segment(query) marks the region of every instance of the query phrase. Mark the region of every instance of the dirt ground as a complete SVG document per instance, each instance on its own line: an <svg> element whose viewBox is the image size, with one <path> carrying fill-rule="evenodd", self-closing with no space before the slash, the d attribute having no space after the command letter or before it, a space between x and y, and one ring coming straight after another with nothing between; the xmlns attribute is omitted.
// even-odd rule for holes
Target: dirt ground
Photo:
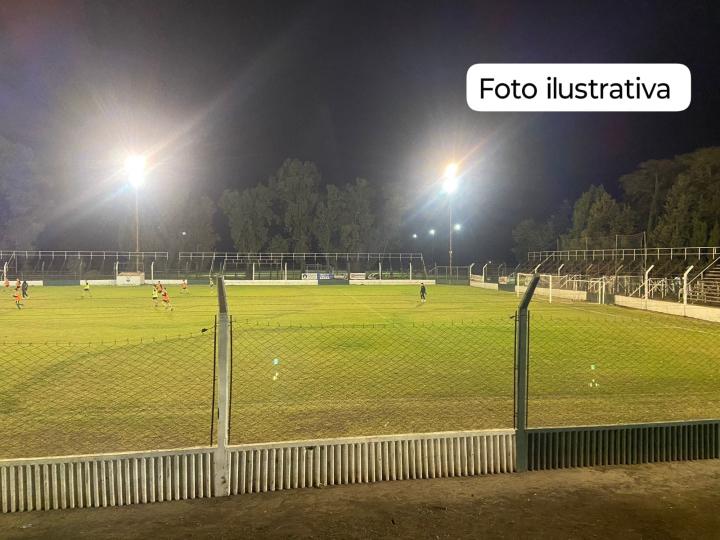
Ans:
<svg viewBox="0 0 720 540"><path fill-rule="evenodd" d="M566 538L720 538L720 459L696 462L539 472L467 478L395 482L293 491L105 509L40 512L0 515L0 539L54 538L132 539L191 538Z"/></svg>

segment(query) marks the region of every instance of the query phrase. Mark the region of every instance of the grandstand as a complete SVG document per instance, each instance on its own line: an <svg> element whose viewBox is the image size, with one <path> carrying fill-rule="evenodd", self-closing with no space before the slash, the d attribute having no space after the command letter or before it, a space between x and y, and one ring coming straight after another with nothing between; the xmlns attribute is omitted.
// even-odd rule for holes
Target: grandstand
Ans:
<svg viewBox="0 0 720 540"><path fill-rule="evenodd" d="M693 304L720 305L720 247L658 247L654 248L561 250L529 252L527 260L517 266L512 273L512 277L535 273L556 276L554 286L559 289L592 291L601 283L609 301L615 295L667 301L684 301Z"/></svg>
<svg viewBox="0 0 720 540"><path fill-rule="evenodd" d="M222 274L232 280L300 280L305 275L312 273L331 275L346 279L352 274L361 274L368 279L392 279L427 278L428 274L422 253L246 253L224 252L181 252L173 256L167 252L79 251L26 251L9 250L0 252L0 266L4 277L59 284L86 280L115 280L122 273L141 273L147 279L206 279L211 274Z"/></svg>
<svg viewBox="0 0 720 540"><path fill-rule="evenodd" d="M83 279L96 280L115 279L119 274L128 272L161 273L168 271L170 260L167 252L92 251L60 251L0 250L0 267L4 277L25 279L29 281L68 282L75 282Z"/></svg>
<svg viewBox="0 0 720 540"><path fill-rule="evenodd" d="M177 275L199 277L219 273L233 280L302 280L303 274L318 273L338 276L345 279L352 274L363 274L369 279L408 279L416 276L420 278L428 275L422 253L247 253L225 252L181 252L178 257Z"/></svg>

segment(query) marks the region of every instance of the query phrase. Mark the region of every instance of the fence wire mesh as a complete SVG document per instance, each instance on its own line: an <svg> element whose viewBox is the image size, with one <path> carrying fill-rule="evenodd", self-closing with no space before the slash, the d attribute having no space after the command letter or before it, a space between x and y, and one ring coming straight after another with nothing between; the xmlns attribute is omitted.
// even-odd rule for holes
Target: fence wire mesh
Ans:
<svg viewBox="0 0 720 540"><path fill-rule="evenodd" d="M32 457L185 447L211 444L214 391L214 332L211 324L206 332L194 335L137 342L95 343L3 343L0 352L0 458Z"/></svg>
<svg viewBox="0 0 720 540"><path fill-rule="evenodd" d="M646 318L617 314L612 319L600 316L554 318L547 315L533 314L530 320L530 344L528 421L530 426L540 427L656 422L720 418L720 350L718 346L720 335L717 325L659 316Z"/></svg>
<svg viewBox="0 0 720 540"><path fill-rule="evenodd" d="M231 443L266 442L315 438L513 427L513 346L514 324L510 318L471 324L318 326L269 326L237 323L233 325L233 353L231 423Z"/></svg>

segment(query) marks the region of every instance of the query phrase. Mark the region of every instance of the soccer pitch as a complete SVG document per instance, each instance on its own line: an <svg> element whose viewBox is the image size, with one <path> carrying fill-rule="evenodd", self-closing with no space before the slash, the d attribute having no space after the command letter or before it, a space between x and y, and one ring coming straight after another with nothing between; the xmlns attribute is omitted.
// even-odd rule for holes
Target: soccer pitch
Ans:
<svg viewBox="0 0 720 540"><path fill-rule="evenodd" d="M513 426L513 368L515 295L460 286L429 286L428 303L420 304L418 286L239 286L227 288L233 319L233 349L231 443L260 442L325 437L500 428ZM213 323L217 308L217 290L193 285L187 295L170 285L174 311L153 307L149 286L136 288L94 287L90 298L82 298L81 287L32 287L24 310L16 310L10 294L1 295L0 358L0 458L151 449L210 444L213 395ZM539 299L531 304L529 416L530 426L579 425L716 418L720 416L720 357L718 324L586 303L552 303Z"/></svg>

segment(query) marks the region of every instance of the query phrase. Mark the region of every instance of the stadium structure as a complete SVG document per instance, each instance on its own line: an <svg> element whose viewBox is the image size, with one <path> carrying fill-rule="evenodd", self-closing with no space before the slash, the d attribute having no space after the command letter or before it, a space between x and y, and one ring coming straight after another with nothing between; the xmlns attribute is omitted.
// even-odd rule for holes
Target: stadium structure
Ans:
<svg viewBox="0 0 720 540"><path fill-rule="evenodd" d="M427 270L422 253L249 253L227 252L180 252L174 255L168 252L94 251L36 251L0 250L0 267L3 279L22 279L50 285L76 284L80 281L87 280L112 284L138 284L147 280L173 280L182 279L206 281L211 275L223 275L229 280L299 280L311 278L344 281L351 278L372 280L427 279L436 274L449 280L454 275L466 283L470 280L468 267L456 267L449 273L442 267Z"/></svg>
<svg viewBox="0 0 720 540"><path fill-rule="evenodd" d="M531 251L525 260L513 268L504 263L490 262L454 267L443 266L427 267L422 252L311 253L170 252L94 251L52 251L0 250L0 267L3 279L20 279L52 285L76 284L86 279L101 284L139 284L149 280L175 280L206 281L211 275L224 275L228 280L289 281L319 279L326 283L347 281L351 279L380 280L432 279L439 284L496 284L499 289L512 291L524 286L533 274L541 275L540 296L554 290L557 298L613 303L615 296L708 305L720 306L720 247L687 247L619 248Z"/></svg>
<svg viewBox="0 0 720 540"><path fill-rule="evenodd" d="M498 284L499 289L513 289L525 286L531 275L539 274L541 278L538 294L550 295L550 291L556 291L556 298L614 303L616 297L638 298L646 301L666 301L701 305L720 306L720 247L707 246L703 247L672 247L595 249L536 251L529 252L526 260L516 266L513 270L507 271L505 265L485 263L482 274L472 276L472 281Z"/></svg>

